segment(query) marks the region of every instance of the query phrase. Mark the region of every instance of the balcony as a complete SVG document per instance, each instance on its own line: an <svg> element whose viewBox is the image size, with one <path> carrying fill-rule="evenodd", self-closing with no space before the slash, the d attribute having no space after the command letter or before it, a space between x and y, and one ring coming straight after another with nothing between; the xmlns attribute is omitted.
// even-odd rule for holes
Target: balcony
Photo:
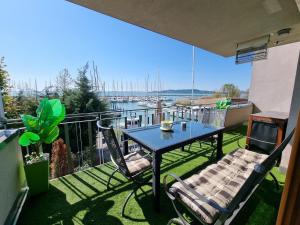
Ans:
<svg viewBox="0 0 300 225"><path fill-rule="evenodd" d="M48 193L29 199L24 207L19 219L18 224L24 224L28 225L33 224L167 224L169 219L176 216L170 201L162 189L161 194L162 202L161 213L156 213L153 209L151 187L143 186L143 192L139 191L137 197L130 200L125 211L126 217L122 217L120 212L124 199L132 188L132 184L121 176L117 174L112 181L114 188L110 190L106 190L106 182L113 169L112 164L108 162L91 168L58 178L50 180L50 188ZM273 224L276 220L282 188L284 184L285 177L278 172L278 168L274 167L273 171L280 183L280 191L277 191L273 182L268 176L244 207L243 210L235 220L234 224ZM198 143L194 143L189 151L186 147L185 151L177 150L164 154L161 169L162 176L168 173L174 173L184 178L188 177L192 174L210 164L208 160L210 150L210 146L202 145L201 150ZM247 125L243 125L224 134L223 145L223 149L224 153L228 153L237 148L238 139L244 145ZM184 216L191 217L187 212ZM151 176L150 172L145 176Z"/></svg>

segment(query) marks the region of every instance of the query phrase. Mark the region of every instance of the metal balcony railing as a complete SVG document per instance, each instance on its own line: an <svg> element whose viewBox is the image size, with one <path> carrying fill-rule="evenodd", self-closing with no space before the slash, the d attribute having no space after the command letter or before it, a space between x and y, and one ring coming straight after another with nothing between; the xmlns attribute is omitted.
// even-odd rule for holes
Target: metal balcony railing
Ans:
<svg viewBox="0 0 300 225"><path fill-rule="evenodd" d="M67 147L68 155L68 167L70 168L69 173L78 171L110 161L110 156L103 139L101 132L99 132L96 122L100 120L101 124L110 125L114 127L119 142L122 143L123 138L121 130L134 127L145 127L156 124L165 119L174 121L187 120L198 120L200 116L200 110L187 107L174 107L150 108L137 109L120 111L111 111L75 114L68 114L63 122L59 125L60 129L60 138L62 138ZM24 129L21 119L13 119L7 121L6 128L18 128L21 133ZM43 147L44 152L50 154L50 160L52 153L52 145L45 145ZM31 152L31 148L23 148L23 156ZM129 143L129 149L132 149L136 147L134 143Z"/></svg>

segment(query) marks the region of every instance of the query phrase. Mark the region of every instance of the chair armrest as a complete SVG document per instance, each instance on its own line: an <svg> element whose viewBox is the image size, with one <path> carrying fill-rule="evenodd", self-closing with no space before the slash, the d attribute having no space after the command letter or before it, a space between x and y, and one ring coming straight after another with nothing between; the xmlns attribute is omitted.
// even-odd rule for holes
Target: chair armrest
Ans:
<svg viewBox="0 0 300 225"><path fill-rule="evenodd" d="M199 200L208 204L214 208L218 210L224 214L232 212L226 208L220 206L219 204L212 200L197 192L188 186L188 184L187 184L176 175L174 174L168 174L163 178L163 182L164 188L167 194L171 200L175 200L176 198L176 196L172 195L169 191L169 189L167 185L167 177L170 176L174 178L187 190L197 198L197 200Z"/></svg>
<svg viewBox="0 0 300 225"><path fill-rule="evenodd" d="M259 174L265 174L266 172L266 168L261 164L256 164L254 167L254 171Z"/></svg>

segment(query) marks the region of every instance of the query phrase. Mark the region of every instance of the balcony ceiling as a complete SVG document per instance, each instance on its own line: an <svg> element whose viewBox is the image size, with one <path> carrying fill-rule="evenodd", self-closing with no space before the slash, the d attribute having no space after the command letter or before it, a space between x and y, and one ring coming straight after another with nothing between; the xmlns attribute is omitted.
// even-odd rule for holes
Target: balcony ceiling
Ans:
<svg viewBox="0 0 300 225"><path fill-rule="evenodd" d="M129 0L68 0L74 3L138 26L170 37L224 56L230 56L235 54L237 43L248 41L266 35L270 34L270 40L269 47L300 41L300 14L298 9L300 0ZM290 34L285 36L278 36L277 31L288 27L292 29Z"/></svg>

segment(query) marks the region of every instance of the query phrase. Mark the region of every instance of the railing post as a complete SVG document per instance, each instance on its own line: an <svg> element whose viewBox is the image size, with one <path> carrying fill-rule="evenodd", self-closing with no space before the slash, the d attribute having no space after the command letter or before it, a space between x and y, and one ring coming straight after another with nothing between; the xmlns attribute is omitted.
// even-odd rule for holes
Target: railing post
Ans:
<svg viewBox="0 0 300 225"><path fill-rule="evenodd" d="M127 128L127 115L124 119L125 121L125 125L124 126L126 130Z"/></svg>
<svg viewBox="0 0 300 225"><path fill-rule="evenodd" d="M139 127L143 126L142 125L142 115L139 115Z"/></svg>
<svg viewBox="0 0 300 225"><path fill-rule="evenodd" d="M68 124L66 122L64 125L65 141L67 148L67 152L68 168L68 172L71 173L73 168L72 163L73 165L72 159L70 145L69 130Z"/></svg>
<svg viewBox="0 0 300 225"><path fill-rule="evenodd" d="M91 152L92 150L92 145L93 147L92 138L92 126L91 121L88 121L88 138L89 148Z"/></svg>
<svg viewBox="0 0 300 225"><path fill-rule="evenodd" d="M144 119L145 121L144 122L144 126L147 126L148 124L148 118L147 120L148 116L148 110L146 108L145 113L144 117L145 115Z"/></svg>

